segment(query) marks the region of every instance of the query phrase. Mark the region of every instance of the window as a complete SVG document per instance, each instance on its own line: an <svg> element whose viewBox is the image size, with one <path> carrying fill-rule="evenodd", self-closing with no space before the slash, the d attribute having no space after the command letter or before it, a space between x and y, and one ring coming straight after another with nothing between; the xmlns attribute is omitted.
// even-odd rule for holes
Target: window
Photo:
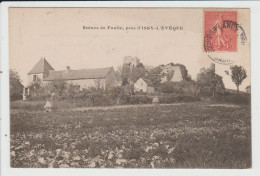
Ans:
<svg viewBox="0 0 260 176"><path fill-rule="evenodd" d="M33 81L37 81L37 75L33 75Z"/></svg>

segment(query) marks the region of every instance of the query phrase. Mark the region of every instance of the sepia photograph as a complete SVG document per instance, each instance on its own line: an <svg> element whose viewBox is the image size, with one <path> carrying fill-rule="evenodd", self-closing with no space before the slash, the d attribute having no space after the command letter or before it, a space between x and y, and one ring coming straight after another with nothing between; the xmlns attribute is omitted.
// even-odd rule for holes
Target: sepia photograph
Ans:
<svg viewBox="0 0 260 176"><path fill-rule="evenodd" d="M9 59L10 127L10 168L138 168L173 169L177 168L192 169L252 169L251 104L251 69L250 8L112 8L90 7L86 8L38 7L8 7Z"/></svg>

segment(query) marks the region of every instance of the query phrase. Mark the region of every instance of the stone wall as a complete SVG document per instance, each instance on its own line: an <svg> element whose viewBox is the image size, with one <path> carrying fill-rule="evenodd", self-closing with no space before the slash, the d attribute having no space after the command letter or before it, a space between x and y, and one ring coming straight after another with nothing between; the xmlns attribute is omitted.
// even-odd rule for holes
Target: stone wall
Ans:
<svg viewBox="0 0 260 176"><path fill-rule="evenodd" d="M67 83L73 84L75 85L79 85L81 90L83 89L87 89L93 87L98 88L96 87L100 86L100 88L105 88L105 79L82 79L78 80L68 80Z"/></svg>
<svg viewBox="0 0 260 176"><path fill-rule="evenodd" d="M28 85L31 85L33 83L33 79L34 75L36 75L37 79L36 81L42 81L44 77L44 74L42 73L37 73L39 74L32 74L28 75Z"/></svg>

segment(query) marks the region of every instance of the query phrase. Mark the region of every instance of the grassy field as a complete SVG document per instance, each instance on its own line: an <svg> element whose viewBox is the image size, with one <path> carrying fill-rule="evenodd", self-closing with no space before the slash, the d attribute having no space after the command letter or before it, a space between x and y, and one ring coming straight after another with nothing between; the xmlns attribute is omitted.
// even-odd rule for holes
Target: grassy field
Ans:
<svg viewBox="0 0 260 176"><path fill-rule="evenodd" d="M32 111L28 110L20 111L11 111L11 167L58 167L95 168L93 167L106 168L251 168L251 124L250 105L228 106L209 105L201 103L190 103L188 104L166 105L146 105L128 106L121 108L113 108L83 109L75 111L56 111L51 113L40 111Z"/></svg>

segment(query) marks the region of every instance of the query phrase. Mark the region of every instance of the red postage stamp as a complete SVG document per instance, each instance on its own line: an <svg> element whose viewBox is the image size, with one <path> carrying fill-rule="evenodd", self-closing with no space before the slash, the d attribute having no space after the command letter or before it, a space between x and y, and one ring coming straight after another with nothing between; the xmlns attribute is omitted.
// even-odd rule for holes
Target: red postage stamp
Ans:
<svg viewBox="0 0 260 176"><path fill-rule="evenodd" d="M237 30L238 26L237 21L237 11L204 11L204 49L206 52L223 51L232 52L236 52L237 50Z"/></svg>

